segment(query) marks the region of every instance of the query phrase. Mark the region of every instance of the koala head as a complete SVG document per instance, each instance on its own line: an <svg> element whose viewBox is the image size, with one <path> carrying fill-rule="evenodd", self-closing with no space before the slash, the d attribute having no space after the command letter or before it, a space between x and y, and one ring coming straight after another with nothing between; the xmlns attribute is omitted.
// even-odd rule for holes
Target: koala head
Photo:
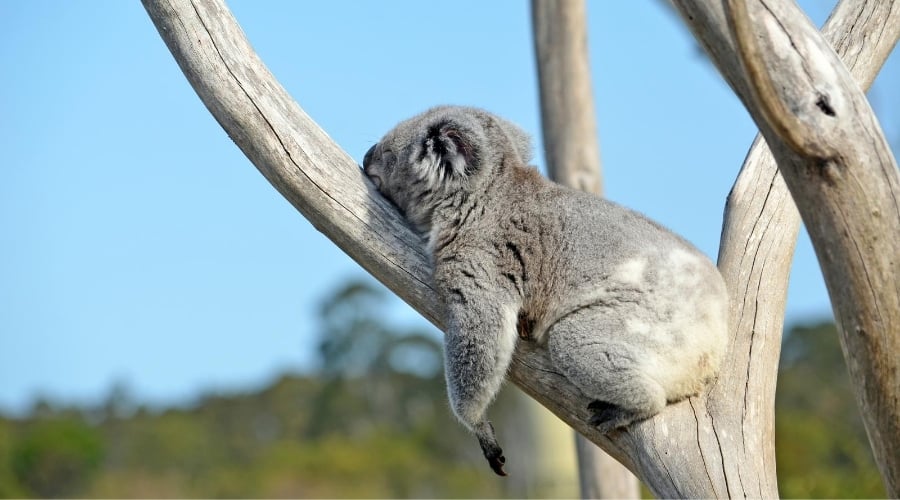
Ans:
<svg viewBox="0 0 900 500"><path fill-rule="evenodd" d="M480 109L454 106L443 106L434 108L398 124L366 153L363 163L364 171L383 195L396 205L411 223L423 232L429 230L435 207L456 195L477 192L491 176L499 175L509 164L524 165L531 159L531 143L526 133L511 123Z"/></svg>

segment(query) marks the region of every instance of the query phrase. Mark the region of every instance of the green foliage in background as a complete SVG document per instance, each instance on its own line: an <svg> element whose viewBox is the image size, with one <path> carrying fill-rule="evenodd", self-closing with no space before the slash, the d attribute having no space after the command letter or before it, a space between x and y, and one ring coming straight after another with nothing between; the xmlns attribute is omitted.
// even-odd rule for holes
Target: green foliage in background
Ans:
<svg viewBox="0 0 900 500"><path fill-rule="evenodd" d="M0 497L159 497L301 497L312 498L335 497L540 497L540 492L524 487L520 477L498 478L488 471L474 438L455 421L446 402L438 333L395 325L386 320L389 294L364 282L353 282L339 289L321 304L320 366L313 375L285 375L257 392L224 396L207 394L189 408L147 409L133 402L124 386L114 386L105 405L88 408L65 408L41 401L25 419L0 418ZM851 392L834 326L827 323L792 329L785 338L776 404L777 452L780 491L783 497L877 497L885 495ZM524 432L518 393L505 391L491 411L498 430L512 433L504 438L514 462L528 464L528 453L512 451Z"/></svg>
<svg viewBox="0 0 900 500"><path fill-rule="evenodd" d="M69 492L83 489L88 478L99 468L104 452L104 444L100 433L96 428L85 423L82 419L60 416L35 421L23 426L21 434L15 442L7 459L11 467L12 475L25 492L32 492L39 497L53 497L64 496Z"/></svg>
<svg viewBox="0 0 900 500"><path fill-rule="evenodd" d="M320 368L313 376L285 375L258 392L227 396L207 395L191 407L152 411L134 404L123 386L114 387L107 402L99 408L62 408L41 402L26 419L0 418L0 497L310 497L503 497L524 495L488 471L476 440L456 422L446 403L439 332L394 326L384 319L390 296L382 289L361 282L345 285L321 304ZM497 403L498 422L515 413L517 396L507 392Z"/></svg>
<svg viewBox="0 0 900 500"><path fill-rule="evenodd" d="M795 327L788 332L783 343L776 396L776 455L780 495L786 498L877 498L886 496L886 492L873 458L855 400L841 350L838 333L833 322Z"/></svg>

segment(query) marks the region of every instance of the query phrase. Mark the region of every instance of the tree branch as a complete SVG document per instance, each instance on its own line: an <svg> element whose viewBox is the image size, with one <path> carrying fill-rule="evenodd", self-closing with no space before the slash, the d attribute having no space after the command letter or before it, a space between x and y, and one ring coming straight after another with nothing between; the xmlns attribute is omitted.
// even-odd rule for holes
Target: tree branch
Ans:
<svg viewBox="0 0 900 500"><path fill-rule="evenodd" d="M743 454L729 460L728 477L735 484L738 478L752 478L760 483L755 496L777 496L774 469L774 397L788 278L800 221L797 211L772 155L761 136L757 136L728 198L719 255L719 267L739 304L734 304L731 321L734 338L725 366L742 367L723 375L710 395L711 406L721 409L728 407L730 400L743 396L747 417L764 412L764 418L747 418L742 414L732 416L740 425ZM838 3L822 31L861 86L869 87L894 46L900 33L900 11L884 0L844 0ZM696 1L675 1L680 14L728 83L746 104L750 91L734 49L722 4ZM767 472L754 476L754 469ZM741 473L740 463L747 469Z"/></svg>
<svg viewBox="0 0 900 500"><path fill-rule="evenodd" d="M740 58L750 82L756 111L754 118L772 148L787 184L808 229L826 281L841 336L843 349L872 449L891 497L900 494L900 379L900 200L900 174L887 142L862 92L822 37L790 2L730 0L726 3Z"/></svg>
<svg viewBox="0 0 900 500"><path fill-rule="evenodd" d="M363 177L356 164L293 101L256 56L233 17L220 0L143 0L145 7L171 52L205 105L258 169L316 228L438 327L441 307L430 285L430 266L419 239L392 206L385 202ZM629 467L659 496L665 497L756 496L775 496L774 463L749 433L741 431L771 425L771 404L748 381L758 352L776 352L760 362L758 371L774 373L779 335L765 336L735 327L731 361L710 394L669 406L660 416L606 437L588 425L587 399L552 367L545 352L525 342L516 354L509 378L568 423ZM767 221L750 218L724 230L724 234L745 235L745 255L759 256L751 269L743 268L734 276L725 272L732 294L754 289L769 281L767 262L790 257L790 253L765 255L772 243L747 229ZM736 59L720 5L710 1L681 2L706 17L695 17L689 24L708 41L723 35L718 57ZM861 51L878 52L885 41L875 31L895 33L892 23L877 24L870 18L860 18L874 35L861 46ZM744 311L744 301L733 306L733 326L760 312ZM739 70L728 78L734 88L748 89ZM763 191L778 184L770 178L763 182ZM748 202L732 196L731 207ZM833 22L853 27L853 18ZM859 36L862 31L846 30L848 37ZM783 310L783 301L771 307ZM770 282L785 283L776 276Z"/></svg>

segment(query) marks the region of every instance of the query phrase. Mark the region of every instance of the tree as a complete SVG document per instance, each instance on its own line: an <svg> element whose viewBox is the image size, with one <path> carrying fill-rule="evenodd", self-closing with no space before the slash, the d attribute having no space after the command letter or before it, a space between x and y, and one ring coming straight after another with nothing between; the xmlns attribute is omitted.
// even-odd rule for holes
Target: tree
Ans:
<svg viewBox="0 0 900 500"><path fill-rule="evenodd" d="M378 415L400 427L412 428L412 418L405 406L396 404L402 399L412 402L407 406L418 406L417 398L430 398L443 392L443 382L439 370L441 360L440 345L435 338L420 330L401 328L388 324L376 312L384 306L386 298L383 291L364 281L350 281L326 298L319 309L323 329L319 343L319 353L323 386L310 405L311 421L307 432L312 436L327 428L355 425L360 414ZM365 388L354 401L363 401L367 405L362 408L347 408L347 393L365 379ZM421 376L409 378L415 383L398 383L411 372Z"/></svg>
<svg viewBox="0 0 900 500"><path fill-rule="evenodd" d="M89 484L92 475L100 466L104 453L102 440L98 432L83 422L75 419L56 418L35 421L21 438L12 452L12 471L26 489L39 497L60 497L81 494L83 488Z"/></svg>
<svg viewBox="0 0 900 500"><path fill-rule="evenodd" d="M900 36L900 12L889 1L841 0L823 31L844 58L847 69L796 6L786 0L712 2L677 0L675 7L754 118L773 154L757 139L728 198L718 264L733 296L731 316L732 339L722 374L705 393L669 407L658 416L606 436L587 425L587 400L562 377L551 373L544 350L524 343L515 355L509 377L517 385L634 472L656 495L666 497L777 496L773 444L773 397L788 269L800 220L790 198L795 198L817 251L838 321L844 351L873 450L889 495L900 495L900 394L900 289L900 206L900 180L894 160L861 91L847 70L866 88ZM440 306L429 283L429 264L419 240L397 212L366 183L355 163L296 105L259 60L225 6L218 0L144 0L144 5L181 68L210 111L265 177L320 230L356 261L440 328Z"/></svg>
<svg viewBox="0 0 900 500"><path fill-rule="evenodd" d="M585 16L585 2L581 0L531 0L533 33L540 94L542 133L548 174L551 179L564 185L598 195L602 194L602 174L587 51L587 30ZM576 432L575 438L581 498L640 498L637 478L614 459Z"/></svg>

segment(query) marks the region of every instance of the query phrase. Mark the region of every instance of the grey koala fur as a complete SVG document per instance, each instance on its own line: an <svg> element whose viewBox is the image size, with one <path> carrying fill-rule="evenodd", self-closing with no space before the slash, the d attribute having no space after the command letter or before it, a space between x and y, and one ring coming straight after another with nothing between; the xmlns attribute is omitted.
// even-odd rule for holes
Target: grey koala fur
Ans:
<svg viewBox="0 0 900 500"><path fill-rule="evenodd" d="M528 165L532 149L527 134L509 122L477 108L440 106L400 123L366 153L363 165L366 175L426 239L434 263L434 283L446 310L445 371L451 407L461 422L474 432L493 471L503 476L505 459L485 412L501 386L518 340L545 344L556 367L591 400L592 423L604 434L659 413L666 404L697 394L717 373L727 342L728 293L717 268L688 242L638 213L598 197L554 184Z"/></svg>

